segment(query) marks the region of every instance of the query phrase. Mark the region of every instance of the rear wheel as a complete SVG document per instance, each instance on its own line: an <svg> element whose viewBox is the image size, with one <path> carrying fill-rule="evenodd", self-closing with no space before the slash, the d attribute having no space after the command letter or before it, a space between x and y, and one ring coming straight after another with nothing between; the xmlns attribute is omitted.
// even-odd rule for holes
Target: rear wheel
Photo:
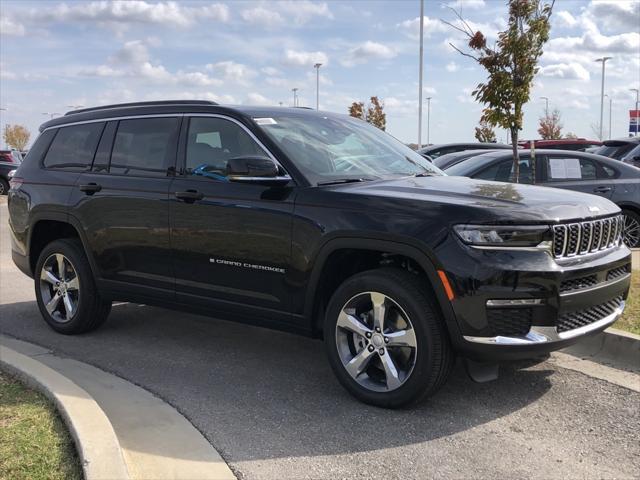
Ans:
<svg viewBox="0 0 640 480"><path fill-rule="evenodd" d="M360 273L346 280L333 295L328 306L324 327L325 344L330 363L340 382L350 393L363 402L383 407L394 408L418 401L436 392L445 382L453 365L453 353L449 344L441 315L422 280L415 275L400 269L386 268Z"/></svg>
<svg viewBox="0 0 640 480"><path fill-rule="evenodd" d="M60 333L67 334L76 334L86 332L97 328L106 320L111 308L111 302L103 299L98 293L88 261L80 241L73 239L61 239L51 243L44 248L39 257L35 271L35 291L38 305L44 319L50 327Z"/></svg>
<svg viewBox="0 0 640 480"><path fill-rule="evenodd" d="M0 195L7 195L9 188L9 184L5 179L1 178L0 179Z"/></svg>
<svg viewBox="0 0 640 480"><path fill-rule="evenodd" d="M630 210L623 210L622 212L624 221L623 238L624 243L630 248L640 248L640 215Z"/></svg>

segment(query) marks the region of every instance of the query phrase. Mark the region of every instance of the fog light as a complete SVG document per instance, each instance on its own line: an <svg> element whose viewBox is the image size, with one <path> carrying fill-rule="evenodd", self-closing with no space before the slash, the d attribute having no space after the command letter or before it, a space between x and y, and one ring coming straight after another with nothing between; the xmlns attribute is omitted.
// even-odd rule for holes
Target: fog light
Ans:
<svg viewBox="0 0 640 480"><path fill-rule="evenodd" d="M543 299L490 299L492 300L487 300L486 305L489 307L520 306L530 306L539 305L543 304Z"/></svg>

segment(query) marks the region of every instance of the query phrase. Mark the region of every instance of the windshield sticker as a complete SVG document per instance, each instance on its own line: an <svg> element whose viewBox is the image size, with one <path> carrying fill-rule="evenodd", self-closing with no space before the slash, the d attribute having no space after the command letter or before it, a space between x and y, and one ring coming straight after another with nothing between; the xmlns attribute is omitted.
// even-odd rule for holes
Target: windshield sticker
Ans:
<svg viewBox="0 0 640 480"><path fill-rule="evenodd" d="M274 125L278 123L272 118L254 118L254 121L259 125Z"/></svg>

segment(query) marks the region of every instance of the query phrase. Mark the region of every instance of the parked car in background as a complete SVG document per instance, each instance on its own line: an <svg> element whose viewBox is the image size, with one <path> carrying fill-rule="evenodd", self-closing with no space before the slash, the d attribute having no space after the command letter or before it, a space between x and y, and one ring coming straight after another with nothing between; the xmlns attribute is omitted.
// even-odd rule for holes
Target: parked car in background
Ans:
<svg viewBox="0 0 640 480"><path fill-rule="evenodd" d="M486 143L476 142L474 143L457 143L433 145L428 146L418 150L418 153L433 160L442 155L468 150L488 150L507 149L511 150L512 146L498 143Z"/></svg>
<svg viewBox="0 0 640 480"><path fill-rule="evenodd" d="M576 139L541 140L530 140L518 142L519 146L525 149L530 149L533 143L536 149L555 149L577 151L585 151L591 148L596 148L602 145L602 142L595 140L589 140L582 138L578 138Z"/></svg>
<svg viewBox="0 0 640 480"><path fill-rule="evenodd" d="M640 246L640 168L601 156L580 152L543 149L535 152L535 177L529 149L520 152L520 183L531 184L574 190L601 196L610 199L621 208L624 218L624 226L623 239L628 246L636 248ZM448 175L460 176L505 182L512 181L513 161L511 153L496 151L475 156L444 169Z"/></svg>
<svg viewBox="0 0 640 480"><path fill-rule="evenodd" d="M490 152L501 151L503 150L497 150L475 149L473 150L466 150L442 155L432 160L432 163L443 170L463 161L471 157L479 155Z"/></svg>
<svg viewBox="0 0 640 480"><path fill-rule="evenodd" d="M0 195L6 195L9 189L9 184L10 178L9 173L15 170L20 166L22 159L20 152L12 150L0 150Z"/></svg>
<svg viewBox="0 0 640 480"><path fill-rule="evenodd" d="M640 137L630 137L624 138L610 140L606 140L601 147L594 152L594 153L625 162L640 167Z"/></svg>

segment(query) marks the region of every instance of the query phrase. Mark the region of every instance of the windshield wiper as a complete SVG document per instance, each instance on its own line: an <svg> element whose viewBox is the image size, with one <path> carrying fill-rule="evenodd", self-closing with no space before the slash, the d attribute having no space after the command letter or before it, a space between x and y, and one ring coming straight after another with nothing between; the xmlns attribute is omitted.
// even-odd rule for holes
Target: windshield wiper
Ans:
<svg viewBox="0 0 640 480"><path fill-rule="evenodd" d="M418 173L412 175L412 177L427 177L440 176L439 174L432 172L428 172L427 171Z"/></svg>
<svg viewBox="0 0 640 480"><path fill-rule="evenodd" d="M344 178L340 179L337 179L329 181L322 182L318 182L317 185L320 186L337 184L363 182L370 181L374 179L366 178Z"/></svg>

